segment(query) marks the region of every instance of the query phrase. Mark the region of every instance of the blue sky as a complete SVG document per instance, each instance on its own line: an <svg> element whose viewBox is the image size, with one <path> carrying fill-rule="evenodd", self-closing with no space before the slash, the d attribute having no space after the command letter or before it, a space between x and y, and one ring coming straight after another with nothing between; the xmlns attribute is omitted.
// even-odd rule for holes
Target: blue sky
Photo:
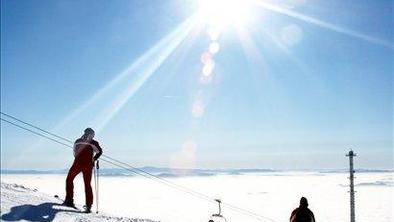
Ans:
<svg viewBox="0 0 394 222"><path fill-rule="evenodd" d="M19 1L3 0L1 4L1 110L73 140L79 137L85 127L97 128L96 138L103 146L107 154L137 166L151 165L158 166L213 168L243 168L248 167L292 169L345 168L347 163L344 154L352 147L359 155L356 165L366 168L393 168L393 162L393 2L388 0L372 1L366 0L332 1L314 0L253 1L241 15L242 6L213 8L210 16L221 19L221 25L208 20L201 2L189 0L117 1ZM18 168L51 169L68 167L73 160L72 151L1 122L1 168ZM220 46L219 51L212 52L208 64L202 63L202 56L213 42ZM221 34L216 38L209 30L215 30ZM204 75L204 64L209 67Z"/></svg>

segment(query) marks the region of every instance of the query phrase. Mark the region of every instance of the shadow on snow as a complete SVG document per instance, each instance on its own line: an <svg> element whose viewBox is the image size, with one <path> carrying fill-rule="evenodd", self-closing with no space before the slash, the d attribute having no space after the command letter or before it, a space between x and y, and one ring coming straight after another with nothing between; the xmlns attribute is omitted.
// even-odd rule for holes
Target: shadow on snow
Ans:
<svg viewBox="0 0 394 222"><path fill-rule="evenodd" d="M41 221L46 222L53 221L55 217L58 212L66 212L81 213L77 210L66 209L62 208L63 205L56 203L50 202L46 202L48 203L43 203L38 205L34 205L26 204L12 207L9 213L4 214L1 216L1 220L6 221L17 221L21 220L34 221Z"/></svg>

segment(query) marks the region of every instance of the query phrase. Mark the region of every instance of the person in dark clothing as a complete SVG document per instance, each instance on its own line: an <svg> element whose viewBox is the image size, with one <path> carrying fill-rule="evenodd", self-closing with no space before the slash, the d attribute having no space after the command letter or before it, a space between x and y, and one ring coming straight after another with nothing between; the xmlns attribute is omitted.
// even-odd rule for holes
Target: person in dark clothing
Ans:
<svg viewBox="0 0 394 222"><path fill-rule="evenodd" d="M303 196L300 200L300 204L299 207L294 210L293 211L290 218L290 222L315 222L315 218L313 213L308 207L308 202L306 198L304 197Z"/></svg>
<svg viewBox="0 0 394 222"><path fill-rule="evenodd" d="M93 140L95 134L94 130L90 128L86 128L82 137L76 140L74 144L74 155L75 159L68 173L66 180L66 196L65 200L63 204L71 207L75 207L73 197L74 193L73 192L74 187L73 182L74 178L80 173L82 172L84 181L86 206L85 212L90 213L93 202L93 194L91 184L92 170L94 166L94 162L102 155L102 149L97 141Z"/></svg>

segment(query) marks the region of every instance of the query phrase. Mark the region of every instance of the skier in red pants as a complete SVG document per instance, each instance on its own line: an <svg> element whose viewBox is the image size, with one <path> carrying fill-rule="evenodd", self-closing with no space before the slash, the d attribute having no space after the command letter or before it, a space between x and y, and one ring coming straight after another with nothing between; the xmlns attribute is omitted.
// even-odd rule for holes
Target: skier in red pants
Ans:
<svg viewBox="0 0 394 222"><path fill-rule="evenodd" d="M63 204L71 207L75 207L73 199L73 181L76 176L81 172L83 173L83 177L84 181L85 189L86 207L85 212L90 214L93 201L93 194L91 184L92 170L94 166L94 162L100 157L102 153L102 149L97 141L93 140L95 134L94 130L90 128L86 128L82 137L76 140L74 144L74 156L75 158L73 164L69 170L66 180L66 196L65 200Z"/></svg>

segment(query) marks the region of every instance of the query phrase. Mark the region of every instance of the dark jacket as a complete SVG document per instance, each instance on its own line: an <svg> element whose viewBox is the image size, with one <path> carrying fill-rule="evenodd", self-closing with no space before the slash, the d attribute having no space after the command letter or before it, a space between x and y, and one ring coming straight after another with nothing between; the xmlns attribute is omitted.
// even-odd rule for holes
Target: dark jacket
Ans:
<svg viewBox="0 0 394 222"><path fill-rule="evenodd" d="M305 207L298 207L300 208L296 208L292 213L290 218L290 222L315 222L314 214L313 213L309 208Z"/></svg>

